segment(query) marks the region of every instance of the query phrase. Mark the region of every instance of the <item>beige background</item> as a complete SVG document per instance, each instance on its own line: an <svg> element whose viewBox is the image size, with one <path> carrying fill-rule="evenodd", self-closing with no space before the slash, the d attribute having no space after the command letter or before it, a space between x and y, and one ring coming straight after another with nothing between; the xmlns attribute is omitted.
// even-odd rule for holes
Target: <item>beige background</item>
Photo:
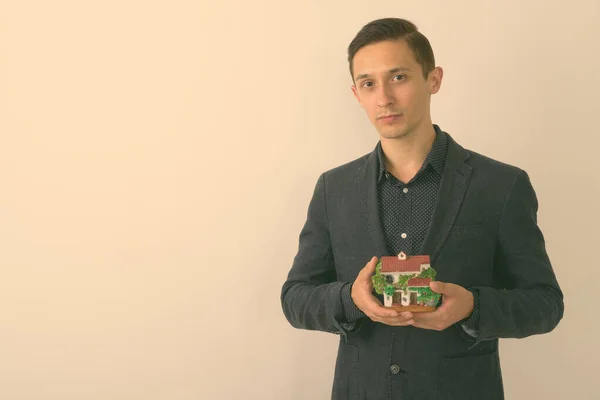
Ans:
<svg viewBox="0 0 600 400"><path fill-rule="evenodd" d="M379 137L352 96L345 51L352 37L368 20L388 16L409 17L428 36L445 75L441 92L433 98L433 119L464 146L527 170L540 199L539 222L545 233L548 250L565 293L566 314L558 329L547 335L500 342L507 399L596 399L599 361L597 302L599 224L598 131L595 120L600 113L600 4L597 0L557 1L324 1L54 1L0 1L0 399L21 399L327 399L330 392L337 338L325 333L294 330L283 317L278 296L296 250L308 203L319 173L370 152Z"/></svg>

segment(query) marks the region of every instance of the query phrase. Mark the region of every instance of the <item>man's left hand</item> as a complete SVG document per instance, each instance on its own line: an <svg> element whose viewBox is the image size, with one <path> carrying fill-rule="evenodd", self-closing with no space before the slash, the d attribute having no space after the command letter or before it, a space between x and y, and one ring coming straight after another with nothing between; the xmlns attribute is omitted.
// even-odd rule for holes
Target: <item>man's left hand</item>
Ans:
<svg viewBox="0 0 600 400"><path fill-rule="evenodd" d="M455 284L436 281L430 282L430 287L433 291L442 295L442 304L435 311L431 312L413 313L413 317L414 321L413 326L421 328L441 331L454 324L470 316L473 310L474 304L473 294L469 291L461 286Z"/></svg>

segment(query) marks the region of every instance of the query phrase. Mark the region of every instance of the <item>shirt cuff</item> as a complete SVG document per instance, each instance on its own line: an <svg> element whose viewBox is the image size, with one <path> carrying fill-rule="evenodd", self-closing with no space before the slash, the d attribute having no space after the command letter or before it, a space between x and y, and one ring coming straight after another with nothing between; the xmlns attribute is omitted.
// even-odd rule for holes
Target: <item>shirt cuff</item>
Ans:
<svg viewBox="0 0 600 400"><path fill-rule="evenodd" d="M461 325L464 331L474 338L478 336L479 312L479 295L478 290L474 289L469 291L473 294L474 300L474 306L473 311L470 316L461 322Z"/></svg>
<svg viewBox="0 0 600 400"><path fill-rule="evenodd" d="M341 299L343 307L345 320L344 322L351 324L366 316L355 304L352 299L351 295L351 291L352 283L347 283L342 287L341 292Z"/></svg>
<svg viewBox="0 0 600 400"><path fill-rule="evenodd" d="M477 330L472 329L468 328L464 323L462 324L461 325L462 329L469 335L473 337L473 338L477 338L478 334Z"/></svg>

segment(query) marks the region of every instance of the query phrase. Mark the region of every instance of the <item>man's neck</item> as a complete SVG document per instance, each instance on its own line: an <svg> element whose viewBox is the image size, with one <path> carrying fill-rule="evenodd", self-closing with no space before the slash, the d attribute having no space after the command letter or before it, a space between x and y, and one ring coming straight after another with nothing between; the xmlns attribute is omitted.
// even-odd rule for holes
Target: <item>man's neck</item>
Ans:
<svg viewBox="0 0 600 400"><path fill-rule="evenodd" d="M407 183L414 177L421 167L424 161L431 149L435 139L436 133L432 124L426 124L421 128L401 138L395 139L389 139L381 138L381 143L384 156L386 169L402 182Z"/></svg>

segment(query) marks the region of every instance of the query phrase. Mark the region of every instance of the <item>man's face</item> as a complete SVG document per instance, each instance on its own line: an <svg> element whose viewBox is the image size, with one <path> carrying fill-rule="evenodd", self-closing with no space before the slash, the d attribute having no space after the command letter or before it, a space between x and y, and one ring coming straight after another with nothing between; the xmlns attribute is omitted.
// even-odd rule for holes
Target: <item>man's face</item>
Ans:
<svg viewBox="0 0 600 400"><path fill-rule="evenodd" d="M416 62L413 52L404 40L380 42L363 47L355 55L353 62L353 71L355 84L352 88L353 93L382 138L396 139L408 136L420 127L431 123L430 112L430 97L440 89L442 74L441 68L437 67L429 74L428 79L424 78L420 65ZM390 115L395 117L383 118Z"/></svg>

